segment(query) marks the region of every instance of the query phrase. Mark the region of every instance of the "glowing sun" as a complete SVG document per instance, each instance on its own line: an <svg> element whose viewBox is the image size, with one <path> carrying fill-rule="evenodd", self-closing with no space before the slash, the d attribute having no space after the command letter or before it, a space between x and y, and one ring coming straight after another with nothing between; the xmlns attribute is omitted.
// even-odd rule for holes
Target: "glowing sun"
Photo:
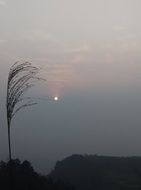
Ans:
<svg viewBox="0 0 141 190"><path fill-rule="evenodd" d="M55 101L58 101L58 97L56 95L54 98Z"/></svg>

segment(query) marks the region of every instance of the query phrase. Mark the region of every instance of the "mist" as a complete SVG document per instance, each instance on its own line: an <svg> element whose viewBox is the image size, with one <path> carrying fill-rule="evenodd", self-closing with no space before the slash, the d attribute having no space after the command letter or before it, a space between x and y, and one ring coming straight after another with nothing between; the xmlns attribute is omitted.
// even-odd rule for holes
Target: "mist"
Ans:
<svg viewBox="0 0 141 190"><path fill-rule="evenodd" d="M72 154L91 154L121 156L131 156L136 155L141 156L141 152L140 148L141 140L140 136L141 132L140 123L141 125L141 103L140 99L141 95L141 64L141 26L139 22L141 15L140 10L141 2L138 0L106 0L89 0L85 1L75 0L68 1L64 0L38 0L34 1L8 0L0 0L0 22L1 26L0 35L0 110L0 137L1 141L0 146L0 159L8 160L8 154L6 112L5 104L7 79L10 67L15 61L28 61L37 66L42 68L41 76L47 80L43 83L37 83L35 88L31 89L25 96L30 96L34 98L44 98L48 100L37 100L38 104L30 108L20 111L13 120L11 127L12 151L14 158L18 157L22 160L27 159L32 162L36 169L42 173L48 173L54 166L56 161L64 158ZM58 101L52 100L55 96L59 97Z"/></svg>

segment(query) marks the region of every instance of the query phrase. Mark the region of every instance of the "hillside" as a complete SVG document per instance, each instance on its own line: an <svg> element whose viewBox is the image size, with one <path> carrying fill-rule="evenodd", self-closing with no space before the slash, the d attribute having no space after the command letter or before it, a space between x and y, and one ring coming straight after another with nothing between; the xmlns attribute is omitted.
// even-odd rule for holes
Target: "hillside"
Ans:
<svg viewBox="0 0 141 190"><path fill-rule="evenodd" d="M137 190L141 189L141 157L110 157L106 156L88 155L84 156L80 155L73 155L63 160L56 163L55 169L51 172L50 176L54 179L61 179L65 181L66 182L73 184L76 188L78 190L106 190L104 189L113 190Z"/></svg>
<svg viewBox="0 0 141 190"><path fill-rule="evenodd" d="M29 161L26 160L22 162L18 159L16 159L8 162L0 161L0 190L73 190L73 187L69 184L65 184L62 180L54 181L50 178L48 178L45 176L41 175L34 171L33 167L32 166Z"/></svg>

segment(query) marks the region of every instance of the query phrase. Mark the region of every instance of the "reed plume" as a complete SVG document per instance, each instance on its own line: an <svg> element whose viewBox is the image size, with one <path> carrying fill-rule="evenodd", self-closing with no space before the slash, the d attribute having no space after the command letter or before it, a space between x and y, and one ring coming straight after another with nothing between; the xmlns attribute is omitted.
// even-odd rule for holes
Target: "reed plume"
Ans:
<svg viewBox="0 0 141 190"><path fill-rule="evenodd" d="M38 80L42 80L42 78L36 76L39 72L40 68L34 66L33 67L31 63L27 62L26 62L19 64L19 62L17 62L11 66L8 77L7 90L6 104L7 114L8 135L9 156L9 160L10 162L12 158L11 151L11 138L10 134L11 122L13 118L16 114L18 112L23 108L37 104L37 102L33 102L32 98L30 97L28 97L24 98L23 96L26 91L35 85L35 81Z"/></svg>

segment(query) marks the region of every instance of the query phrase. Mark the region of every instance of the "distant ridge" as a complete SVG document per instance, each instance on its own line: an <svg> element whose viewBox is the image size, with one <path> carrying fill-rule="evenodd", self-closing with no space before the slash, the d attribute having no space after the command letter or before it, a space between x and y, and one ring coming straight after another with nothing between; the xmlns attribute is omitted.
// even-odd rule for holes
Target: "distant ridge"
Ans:
<svg viewBox="0 0 141 190"><path fill-rule="evenodd" d="M50 175L54 180L59 179L64 180L64 181L72 184L79 190L140 190L141 188L141 157L136 156L130 157L113 157L109 156L87 155L73 155L69 157L68 157L61 161L58 161L54 169L50 174Z"/></svg>

